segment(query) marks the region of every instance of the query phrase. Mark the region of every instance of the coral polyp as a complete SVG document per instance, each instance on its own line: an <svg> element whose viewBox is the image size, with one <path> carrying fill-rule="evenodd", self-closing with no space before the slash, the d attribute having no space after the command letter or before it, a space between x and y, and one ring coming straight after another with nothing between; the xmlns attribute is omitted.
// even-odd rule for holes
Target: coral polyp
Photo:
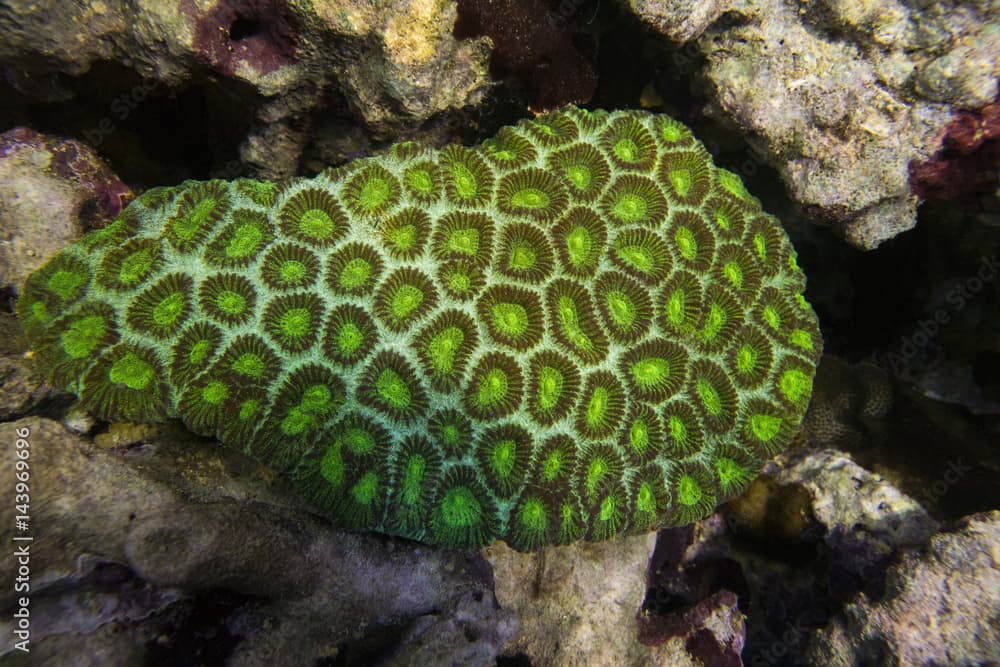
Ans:
<svg viewBox="0 0 1000 667"><path fill-rule="evenodd" d="M734 174L718 169L688 129L671 118L638 111L592 112L571 108L519 123L474 148L403 143L381 155L278 186L249 180L189 182L140 197L106 228L88 233L28 278L18 303L18 315L50 383L79 395L84 406L100 419L151 422L175 419L286 474L313 506L347 529L378 531L452 548L476 548L501 538L522 551L582 539L599 540L695 521L747 487L765 460L793 443L809 398L822 343L815 315L802 297L805 281L779 221L766 214Z"/></svg>

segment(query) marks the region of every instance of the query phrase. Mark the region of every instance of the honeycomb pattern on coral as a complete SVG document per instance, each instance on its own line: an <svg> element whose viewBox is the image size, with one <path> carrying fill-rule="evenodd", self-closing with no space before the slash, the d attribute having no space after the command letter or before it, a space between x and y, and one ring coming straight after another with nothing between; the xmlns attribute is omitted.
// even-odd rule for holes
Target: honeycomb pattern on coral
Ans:
<svg viewBox="0 0 1000 667"><path fill-rule="evenodd" d="M89 233L29 278L18 305L20 319L51 382L76 394L100 418L146 422L179 417L190 430L217 438L288 474L309 499L344 527L389 533L451 547L478 547L500 537L521 550L696 521L747 486L764 460L785 448L801 423L822 343L793 249L776 219L764 213L736 176L712 165L709 155L684 126L665 116L633 111L609 113L566 109L507 127L475 149L398 144L389 152L280 187L250 180L197 182L147 192L106 229Z"/></svg>

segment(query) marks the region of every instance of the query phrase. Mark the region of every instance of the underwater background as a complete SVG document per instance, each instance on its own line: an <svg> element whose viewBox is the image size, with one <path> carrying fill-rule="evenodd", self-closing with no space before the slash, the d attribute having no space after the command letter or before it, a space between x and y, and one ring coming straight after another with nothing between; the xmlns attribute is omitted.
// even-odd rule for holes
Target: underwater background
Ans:
<svg viewBox="0 0 1000 667"><path fill-rule="evenodd" d="M1000 662L1000 60L1000 6L995 2L776 0L495 0L360 2L349 0L112 0L81 2L0 2L0 292L0 533L9 554L0 560L0 663L20 665L987 665ZM718 167L734 174L791 238L823 339L811 400L792 443L738 497L657 532L597 530L560 545L489 543L478 549L447 549L388 535L340 530L295 493L295 479L173 422L133 424L134 414L102 414L44 379L52 345L35 343L18 304L28 277L70 244L111 224L132 201L155 202L157 189L192 180L259 179L283 187L374 155L396 160L403 142L473 147L511 125L568 107L668 114L690 129Z"/></svg>

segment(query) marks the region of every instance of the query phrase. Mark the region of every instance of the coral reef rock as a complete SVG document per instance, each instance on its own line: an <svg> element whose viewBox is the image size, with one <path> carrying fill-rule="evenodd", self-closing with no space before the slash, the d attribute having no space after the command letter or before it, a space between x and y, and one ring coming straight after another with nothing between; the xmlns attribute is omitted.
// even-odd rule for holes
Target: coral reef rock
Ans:
<svg viewBox="0 0 1000 667"><path fill-rule="evenodd" d="M579 665L618 665L625 667L652 665L695 667L700 663L687 652L684 639L675 639L658 646L647 646L638 641L637 616L645 593L645 571L656 537L651 534L592 544L581 543L563 547L549 547L531 554L518 553L498 542L484 552L493 566L497 599L503 608L516 612L521 622L520 630L504 649L504 655L526 655L533 664L560 667ZM742 622L711 618L703 620L705 625L724 635L742 635Z"/></svg>
<svg viewBox="0 0 1000 667"><path fill-rule="evenodd" d="M992 3L816 2L789 3L778 0L706 3L695 13L688 2L632 3L639 16L673 40L692 38L705 63L699 66L710 98L709 112L740 129L759 158L779 171L792 198L809 212L829 221L852 245L869 249L914 225L918 200L911 182L908 164L927 160L939 149L944 130L955 110L980 108L995 100L1000 69L1000 23Z"/></svg>
<svg viewBox="0 0 1000 667"><path fill-rule="evenodd" d="M92 148L76 140L65 140L24 128L15 128L0 134L0 289L22 283L27 276L62 248L85 232L102 226L113 220L132 199L131 190L115 176Z"/></svg>
<svg viewBox="0 0 1000 667"><path fill-rule="evenodd" d="M885 593L878 598L860 594L812 638L807 655L809 664L843 667L860 664L886 664L886 660L905 665L950 664L995 664L1000 658L1000 513L993 511L967 517L948 529L935 535L921 551L908 554L887 570Z"/></svg>
<svg viewBox="0 0 1000 667"><path fill-rule="evenodd" d="M455 3L420 0L376 6L350 0L322 0L306 3L281 0L139 1L112 0L68 5L58 0L31 2L16 0L0 6L0 62L14 90L35 104L64 101L75 95L70 78L93 75L99 65L110 80L88 88L85 94L92 98L121 79L136 78L135 85L114 98L88 131L99 139L107 138L145 99L215 80L213 95L233 95L224 105L252 110L251 128L241 145L241 160L259 175L275 178L294 175L302 147L309 139L313 113L327 109L333 100L342 100L374 136L392 135L402 126L413 128L436 114L478 101L488 82L489 45L484 39L458 41L451 35L457 12Z"/></svg>

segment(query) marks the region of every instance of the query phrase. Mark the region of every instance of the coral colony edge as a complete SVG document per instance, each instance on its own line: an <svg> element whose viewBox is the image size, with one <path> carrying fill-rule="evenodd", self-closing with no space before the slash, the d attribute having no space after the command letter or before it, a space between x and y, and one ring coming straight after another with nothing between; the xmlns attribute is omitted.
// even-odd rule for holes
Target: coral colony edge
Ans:
<svg viewBox="0 0 1000 667"><path fill-rule="evenodd" d="M78 395L85 407L100 419L154 422L174 418L287 474L311 503L344 528L384 532L447 547L477 548L499 537L521 551L581 539L598 540L696 521L748 486L764 461L791 444L807 405L822 344L815 315L801 294L806 283L786 234L733 173L714 167L707 152L686 127L669 117L640 111L592 112L570 108L504 128L476 148L399 143L389 152L281 186L250 180L194 182L147 191L106 228L88 233L27 278L17 313L50 383Z"/></svg>

